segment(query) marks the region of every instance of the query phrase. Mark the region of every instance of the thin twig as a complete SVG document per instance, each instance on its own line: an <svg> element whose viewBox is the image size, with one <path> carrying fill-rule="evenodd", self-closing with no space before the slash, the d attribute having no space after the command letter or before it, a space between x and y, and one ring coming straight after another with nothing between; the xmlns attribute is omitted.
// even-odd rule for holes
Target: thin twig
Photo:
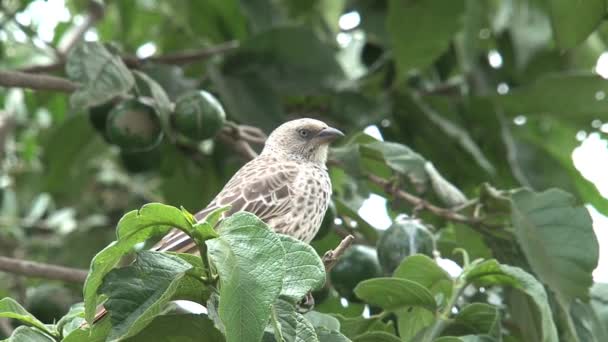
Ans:
<svg viewBox="0 0 608 342"><path fill-rule="evenodd" d="M64 78L47 75L43 75L39 74L35 75L27 73L16 71L0 70L0 86L7 87L16 87L37 90L46 90L70 93L74 91L79 87L76 83Z"/></svg>
<svg viewBox="0 0 608 342"><path fill-rule="evenodd" d="M325 268L327 274L335 265L344 252L351 246L355 238L353 235L348 235L343 239L337 247L332 250L327 251L322 258L323 263Z"/></svg>
<svg viewBox="0 0 608 342"><path fill-rule="evenodd" d="M66 267L18 259L0 256L0 271L31 277L80 283L84 282L88 274L87 270Z"/></svg>
<svg viewBox="0 0 608 342"><path fill-rule="evenodd" d="M451 209L442 208L432 204L421 198L411 194L405 191L391 186L391 182L388 180L372 174L366 174L368 180L373 183L386 190L391 195L400 199L404 200L413 206L430 212L449 221L457 222L474 226L482 223L482 218L475 218L463 215ZM492 226L486 223L483 225Z"/></svg>
<svg viewBox="0 0 608 342"><path fill-rule="evenodd" d="M229 41L213 46L197 50L185 51L159 56L153 56L144 58L140 58L133 56L126 56L122 57L123 60L128 67L134 68L138 67L147 62L152 62L165 64L182 65L196 62L207 59L213 56L225 53L236 49L239 45L238 41ZM26 67L18 70L18 71L29 73L52 72L64 69L65 61L58 61L51 64Z"/></svg>

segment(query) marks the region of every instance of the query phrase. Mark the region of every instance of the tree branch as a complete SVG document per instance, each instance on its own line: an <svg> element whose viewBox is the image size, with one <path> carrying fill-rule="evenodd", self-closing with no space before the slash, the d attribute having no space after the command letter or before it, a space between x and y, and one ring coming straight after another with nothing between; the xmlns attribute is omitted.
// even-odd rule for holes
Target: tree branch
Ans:
<svg viewBox="0 0 608 342"><path fill-rule="evenodd" d="M127 67L136 68L147 62L153 62L166 64L181 65L187 64L207 59L207 58L236 49L239 45L238 41L229 41L211 47L195 50L185 51L159 56L154 56L143 58L139 58L135 56L123 56L122 58ZM19 69L19 71L27 73L33 73L52 72L64 69L65 61L61 60L51 64L46 65L32 66Z"/></svg>
<svg viewBox="0 0 608 342"><path fill-rule="evenodd" d="M388 193L394 197L404 200L414 207L426 210L449 221L467 224L474 226L482 223L482 218L476 218L463 215L453 210L440 207L434 205L421 198L411 194L403 190L393 187L390 181L372 174L367 174L366 176L369 181L384 189Z"/></svg>
<svg viewBox="0 0 608 342"><path fill-rule="evenodd" d="M31 277L42 278L53 280L57 280L69 282L83 283L87 276L88 272L85 270L35 262L0 256L0 271Z"/></svg>
<svg viewBox="0 0 608 342"><path fill-rule="evenodd" d="M79 86L75 83L67 79L48 75L37 75L16 71L0 70L0 86L7 87L14 87L25 88L35 90L46 90L70 93L76 90Z"/></svg>
<svg viewBox="0 0 608 342"><path fill-rule="evenodd" d="M344 252L350 247L355 239L354 235L348 235L343 239L337 247L332 250L327 251L323 256L322 259L325 267L326 273L330 272Z"/></svg>

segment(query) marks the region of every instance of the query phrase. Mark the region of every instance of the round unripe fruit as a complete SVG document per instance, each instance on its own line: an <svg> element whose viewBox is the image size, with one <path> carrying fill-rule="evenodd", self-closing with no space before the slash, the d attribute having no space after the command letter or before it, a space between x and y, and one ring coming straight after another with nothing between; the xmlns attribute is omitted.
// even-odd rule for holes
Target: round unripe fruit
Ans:
<svg viewBox="0 0 608 342"><path fill-rule="evenodd" d="M372 278L381 276L381 269L374 249L368 246L358 245L353 245L344 253L330 272L330 277L331 283L334 288L341 296L346 298L351 301L360 301L355 295L353 290L361 281Z"/></svg>
<svg viewBox="0 0 608 342"><path fill-rule="evenodd" d="M68 290L61 286L53 284L45 284L37 287L28 289L24 305L30 313L43 322L50 324L59 320L69 309L73 299Z"/></svg>
<svg viewBox="0 0 608 342"><path fill-rule="evenodd" d="M187 138L197 141L213 138L219 131L225 123L225 113L221 104L213 95L203 90L186 93L177 99L173 119L173 123L177 131Z"/></svg>
<svg viewBox="0 0 608 342"><path fill-rule="evenodd" d="M94 128L103 134L105 134L107 120L109 113L112 109L114 105L111 101L103 104L89 108L89 117L90 121Z"/></svg>
<svg viewBox="0 0 608 342"><path fill-rule="evenodd" d="M160 119L153 107L136 100L126 100L121 103L112 109L109 114L106 128L108 140L112 143L118 146L125 152L134 152L149 151L158 145L162 139L163 135Z"/></svg>
<svg viewBox="0 0 608 342"><path fill-rule="evenodd" d="M378 241L377 246L378 259L383 269L386 273L391 273L398 267L402 260L408 256L416 254L425 254L432 257L433 247L433 243L431 235L428 231L418 220L408 219L397 219L382 235Z"/></svg>
<svg viewBox="0 0 608 342"><path fill-rule="evenodd" d="M157 168L160 166L161 160L160 148L158 146L149 151L137 152L127 152L121 151L120 156L121 161L126 170L131 173L137 173L149 171Z"/></svg>

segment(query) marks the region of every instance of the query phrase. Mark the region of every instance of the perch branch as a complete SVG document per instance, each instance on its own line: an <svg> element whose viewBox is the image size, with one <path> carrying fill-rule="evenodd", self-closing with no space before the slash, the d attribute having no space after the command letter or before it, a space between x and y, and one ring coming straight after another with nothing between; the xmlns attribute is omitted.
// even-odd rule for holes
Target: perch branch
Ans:
<svg viewBox="0 0 608 342"><path fill-rule="evenodd" d="M335 265L344 252L351 246L355 238L353 235L348 235L343 239L337 247L332 250L327 251L322 258L323 263L325 268L327 274Z"/></svg>
<svg viewBox="0 0 608 342"><path fill-rule="evenodd" d="M79 86L75 83L67 79L48 75L43 75L39 74L37 75L16 71L0 70L0 86L5 87L17 87L35 90L46 90L70 93L76 90Z"/></svg>
<svg viewBox="0 0 608 342"><path fill-rule="evenodd" d="M42 278L70 282L83 283L87 276L88 272L85 270L66 267L18 259L0 256L0 271L31 277Z"/></svg>

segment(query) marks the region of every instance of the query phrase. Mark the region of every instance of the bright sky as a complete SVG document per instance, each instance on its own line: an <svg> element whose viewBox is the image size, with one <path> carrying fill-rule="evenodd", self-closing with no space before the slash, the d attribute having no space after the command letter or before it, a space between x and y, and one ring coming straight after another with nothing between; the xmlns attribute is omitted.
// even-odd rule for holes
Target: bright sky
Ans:
<svg viewBox="0 0 608 342"><path fill-rule="evenodd" d="M584 177L595 184L603 196L608 198L608 142L600 138L599 134L593 133L588 136L583 132L577 136L581 141L581 145L573 151L572 156L574 164ZM24 13L18 15L16 19L25 26L33 22L37 24L39 37L46 42L52 41L56 25L60 22L68 22L71 14L65 5L65 0L38 0L32 2ZM592 207L588 206L594 222L594 228L600 243L600 263L594 274L595 281L608 282L608 217L601 215ZM366 220L381 229L387 229L391 222L386 210L386 199L373 194L364 204L359 213ZM345 31L350 31L356 28L361 22L360 15L356 12L349 12L341 16L339 22L340 28ZM595 71L604 78L608 78L608 52L604 52L598 59ZM500 53L492 49L487 56L490 65L495 68L500 68L503 62ZM152 43L146 43L137 50L137 54L141 57L149 56L155 53L157 47ZM342 31L337 38L341 46L345 47L353 41L353 35ZM366 128L365 132L381 140L382 138L377 127L371 126ZM602 122L595 120L592 125L608 134L608 122ZM97 33L92 30L84 37L88 40L97 40ZM16 40L25 41L26 37L21 31L13 33ZM508 85L502 83L497 90L501 94L509 91ZM525 118L515 118L516 124L525 124ZM5 34L0 34L0 40L6 39ZM354 32L355 37L360 33Z"/></svg>

